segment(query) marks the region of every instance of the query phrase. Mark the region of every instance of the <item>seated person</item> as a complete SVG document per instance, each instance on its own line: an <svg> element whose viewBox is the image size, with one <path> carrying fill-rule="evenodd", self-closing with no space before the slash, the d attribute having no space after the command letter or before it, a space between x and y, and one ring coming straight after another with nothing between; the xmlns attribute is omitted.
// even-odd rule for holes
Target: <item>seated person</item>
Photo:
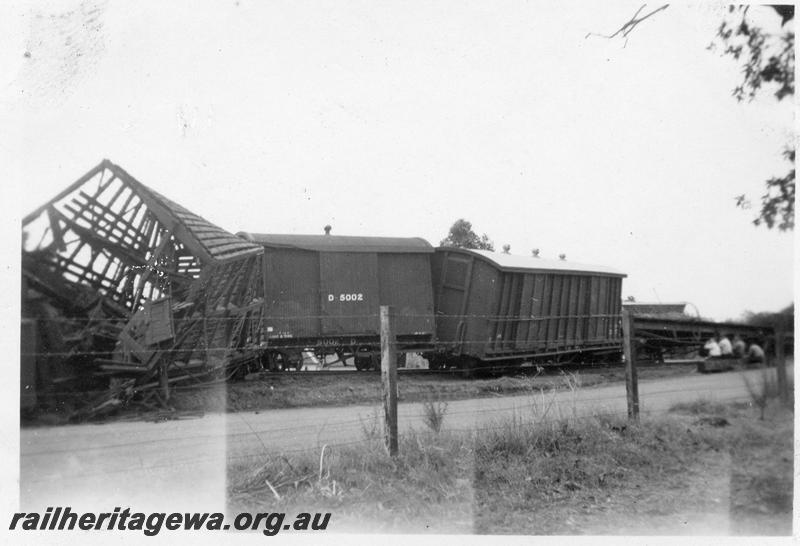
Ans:
<svg viewBox="0 0 800 546"><path fill-rule="evenodd" d="M716 338L712 336L705 344L703 348L703 353L705 357L712 358L718 358L721 356L721 352L720 347L716 340Z"/></svg>
<svg viewBox="0 0 800 546"><path fill-rule="evenodd" d="M721 352L721 356L724 358L729 358L733 356L733 348L731 342L727 336L723 335L718 344Z"/></svg>
<svg viewBox="0 0 800 546"><path fill-rule="evenodd" d="M759 364L765 362L765 354L763 350L759 345L755 343L751 343L748 350L747 354L745 358L745 362L749 364Z"/></svg>
<svg viewBox="0 0 800 546"><path fill-rule="evenodd" d="M733 357L740 358L744 357L747 346L745 342L739 334L734 336L733 345Z"/></svg>

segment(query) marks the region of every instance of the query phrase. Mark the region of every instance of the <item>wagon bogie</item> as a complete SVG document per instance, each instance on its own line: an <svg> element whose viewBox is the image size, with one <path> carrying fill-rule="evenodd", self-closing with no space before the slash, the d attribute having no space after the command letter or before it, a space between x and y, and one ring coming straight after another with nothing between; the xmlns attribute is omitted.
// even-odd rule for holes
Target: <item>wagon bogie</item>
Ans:
<svg viewBox="0 0 800 546"><path fill-rule="evenodd" d="M381 371L381 362L382 356L379 348L375 349L370 349L368 348L363 351L356 352L354 355L354 365L357 371L366 371L370 370L377 371ZM407 361L407 353L403 352L398 352L396 355L396 362L397 368L405 368Z"/></svg>

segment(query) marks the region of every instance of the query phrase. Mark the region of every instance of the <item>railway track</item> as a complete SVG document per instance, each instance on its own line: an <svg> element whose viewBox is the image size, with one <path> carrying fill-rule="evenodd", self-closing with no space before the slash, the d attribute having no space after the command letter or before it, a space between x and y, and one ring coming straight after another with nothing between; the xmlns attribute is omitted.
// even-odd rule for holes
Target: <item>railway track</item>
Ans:
<svg viewBox="0 0 800 546"><path fill-rule="evenodd" d="M475 369L469 373L464 370L455 368L439 369L434 370L425 368L398 368L398 375L410 377L419 376L464 378L473 375L478 377L504 375L543 375L547 376L591 370L593 372L611 371L618 370L624 367L624 361L616 362L589 362L553 363L503 366L499 365ZM354 374L358 377L379 374L380 370L358 371L351 366L315 370L311 369L269 372L265 371L257 373L258 377L266 379L284 377L348 377ZM649 360L637 361L637 368L656 368L669 365L685 365L692 368L698 364L696 359L684 359L664 362Z"/></svg>
<svg viewBox="0 0 800 546"><path fill-rule="evenodd" d="M477 375L485 374L490 375L504 374L519 375L529 375L542 374L549 375L590 369L594 371L606 369L612 370L622 368L625 364L621 361L611 363L581 362L565 363L561 364L493 366L471 370ZM345 377L354 374L362 375L378 374L380 370L358 371L351 367L345 368L314 370L263 372L258 373L258 377L318 377L322 376ZM406 376L446 376L461 377L465 376L465 370L453 368L435 370L424 368L399 368L398 375ZM638 363L642 367L651 367L664 364L650 361ZM684 361L693 365L696 361ZM685 363L682 361L675 364Z"/></svg>

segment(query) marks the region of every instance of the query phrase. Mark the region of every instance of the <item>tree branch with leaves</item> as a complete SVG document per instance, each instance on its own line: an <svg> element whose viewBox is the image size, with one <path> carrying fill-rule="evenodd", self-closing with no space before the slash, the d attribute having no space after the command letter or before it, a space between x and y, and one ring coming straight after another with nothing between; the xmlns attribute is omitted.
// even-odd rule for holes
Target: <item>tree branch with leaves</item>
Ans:
<svg viewBox="0 0 800 546"><path fill-rule="evenodd" d="M718 28L716 39L708 48L714 50L721 46L722 53L742 63L742 81L731 91L737 101L752 101L766 89L770 89L777 101L793 97L795 90L794 73L795 69L794 34L792 23L794 19L794 5L774 5L770 6L729 6L727 14ZM788 172L783 176L772 177L765 182L766 190L762 196L758 216L752 221L756 226L765 225L771 229L775 227L782 231L793 230L795 217L794 203L795 197L795 147L792 141L786 146L783 155L790 165ZM779 33L769 33L749 19L752 10L760 9L770 9L781 18ZM746 210L752 206L750 200L743 194L735 197L736 205Z"/></svg>
<svg viewBox="0 0 800 546"><path fill-rule="evenodd" d="M731 56L735 60L742 63L742 80L731 92L737 101L753 100L768 87L778 101L794 96L795 86L794 78L795 64L793 20L794 22L794 4L756 6L730 5L719 27L715 39L707 49L715 50L721 47L723 56ZM783 156L791 164L787 174L770 178L765 182L766 192L762 195L758 216L752 221L756 226L765 225L771 229L775 227L782 231L794 230L795 168L795 142L786 145ZM665 4L643 15L646 4L640 7L631 18L614 33L607 35L589 32L586 37L597 36L609 39L624 37L626 45L628 36L639 24L667 8L670 4ZM780 33L769 33L747 16L753 11L767 9L780 17ZM744 209L752 208L751 201L745 194L735 196L736 205Z"/></svg>

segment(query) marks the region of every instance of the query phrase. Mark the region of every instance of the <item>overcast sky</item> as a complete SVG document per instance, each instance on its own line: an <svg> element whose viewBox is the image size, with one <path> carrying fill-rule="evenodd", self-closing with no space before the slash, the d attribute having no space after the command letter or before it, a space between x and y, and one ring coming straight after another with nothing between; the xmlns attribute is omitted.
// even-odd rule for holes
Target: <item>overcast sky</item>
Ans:
<svg viewBox="0 0 800 546"><path fill-rule="evenodd" d="M672 6L640 25L626 42L586 36L587 32L613 33L640 5L627 2L320 2L233 0L225 2L84 2L23 5L0 23L2 96L2 150L14 190L14 222L107 157L141 181L231 232L320 233L328 222L339 235L422 236L436 246L456 218L468 218L476 230L526 256L536 246L546 258L566 253L568 260L612 266L629 274L622 291L640 301L690 301L704 316L735 319L745 310L778 310L793 299L793 236L752 226L753 212L734 207L734 196L746 193L757 202L767 178L787 171L780 152L793 134L793 104L776 102L768 93L752 103L738 104L730 94L741 78L734 60L706 50L720 21L721 9L714 5ZM777 31L778 18L766 12L764 21Z"/></svg>

